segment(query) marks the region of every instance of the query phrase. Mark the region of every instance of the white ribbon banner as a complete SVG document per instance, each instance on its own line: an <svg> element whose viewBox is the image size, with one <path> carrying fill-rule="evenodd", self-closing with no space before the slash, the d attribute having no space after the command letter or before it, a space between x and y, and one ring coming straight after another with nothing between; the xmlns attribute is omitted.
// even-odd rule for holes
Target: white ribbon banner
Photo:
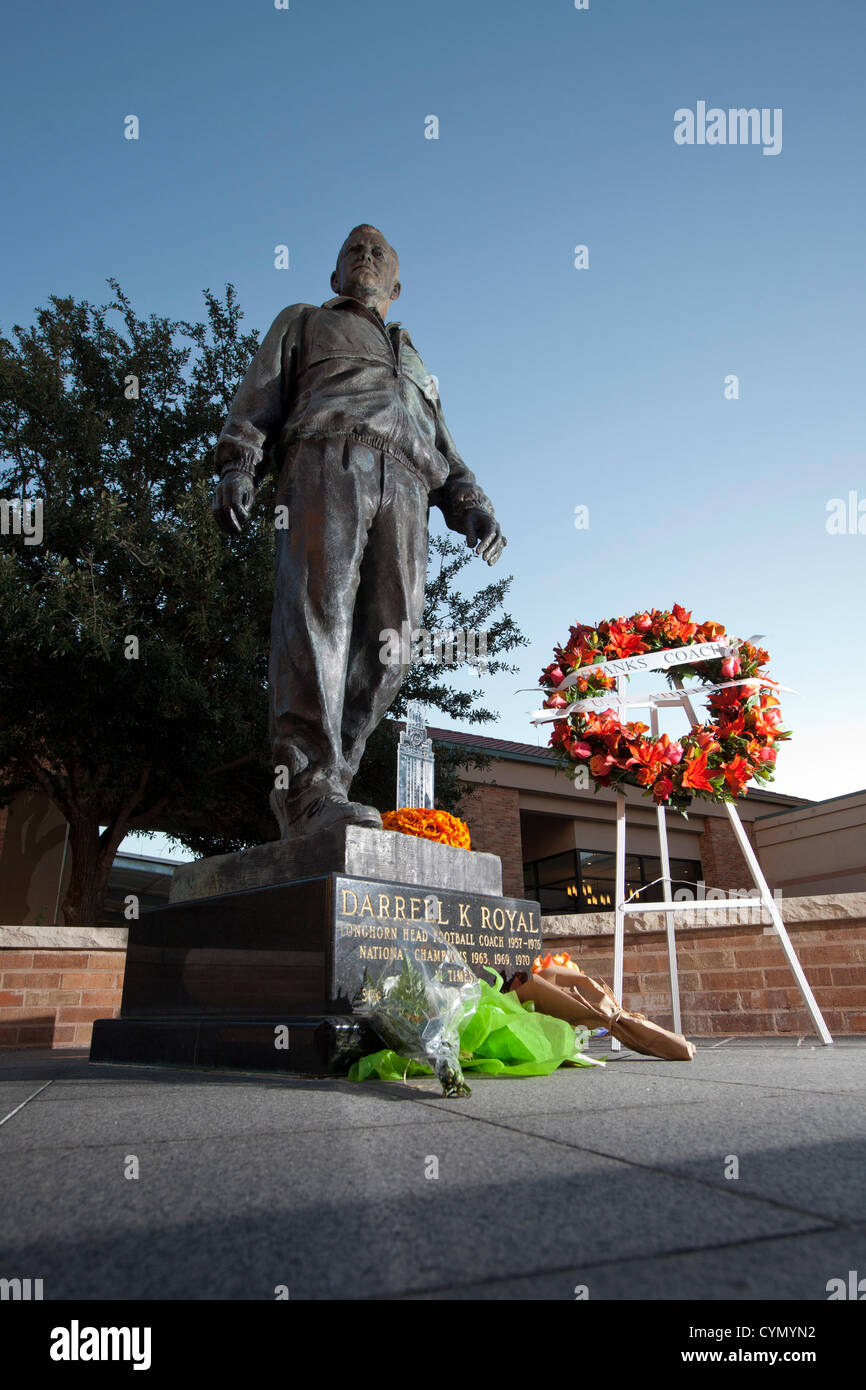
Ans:
<svg viewBox="0 0 866 1390"><path fill-rule="evenodd" d="M739 645L730 640L726 642L712 642L694 643L675 648L648 652L630 657L612 659L582 666L568 675L551 693L559 693L575 684L580 679L602 674L609 676L625 676L642 672L669 669L736 654Z"/></svg>
<svg viewBox="0 0 866 1390"><path fill-rule="evenodd" d="M678 694L670 690L628 699L620 696L613 690L604 695L577 700L557 709L545 708L531 712L530 722L534 725L568 719L586 712L616 708L619 712L631 708L660 708L681 705L684 699L693 695L699 698L720 690L746 685L767 686L774 691L797 694L795 690L782 686L769 678L752 677L703 687L698 690L689 691L685 690Z"/></svg>

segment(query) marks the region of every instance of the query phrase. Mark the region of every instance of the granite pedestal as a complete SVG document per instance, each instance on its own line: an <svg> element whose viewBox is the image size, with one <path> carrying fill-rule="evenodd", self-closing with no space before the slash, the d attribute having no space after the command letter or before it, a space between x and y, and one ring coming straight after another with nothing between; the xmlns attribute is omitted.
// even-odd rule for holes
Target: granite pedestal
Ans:
<svg viewBox="0 0 866 1390"><path fill-rule="evenodd" d="M176 871L168 906L147 912L130 927L120 1019L95 1022L90 1060L107 1063L217 1067L323 1074L344 1072L355 1058L383 1045L356 1007L365 969L403 956L430 960L430 927L434 927L480 976L488 965L505 977L529 966L542 947L538 903L501 897L501 865L498 858L395 833L348 825L294 842L277 842L187 865Z"/></svg>

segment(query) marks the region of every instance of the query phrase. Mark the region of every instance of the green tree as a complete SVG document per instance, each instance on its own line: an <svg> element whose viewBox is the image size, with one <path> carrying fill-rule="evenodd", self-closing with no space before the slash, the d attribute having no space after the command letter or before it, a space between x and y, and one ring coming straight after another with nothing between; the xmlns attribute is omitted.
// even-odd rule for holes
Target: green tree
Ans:
<svg viewBox="0 0 866 1390"><path fill-rule="evenodd" d="M229 543L212 521L213 447L241 375L257 345L257 334L240 332L242 314L232 285L221 298L206 290L204 323L138 317L116 281L109 281L115 298L104 307L53 296L30 328L13 327L13 338L0 337L0 497L42 502L42 544L29 545L24 535L3 535L0 553L0 805L25 788L44 791L68 820L73 867L62 913L67 923L95 922L117 846L130 830L162 830L202 853L224 852L275 837L266 797L274 775L268 759L265 692L272 583L272 481L263 484L250 526ZM428 588L425 627L487 627L491 671L502 663L496 654L524 642L510 618L497 612L510 582L502 579L469 598L458 595L452 581L471 557L446 539L431 542L440 562ZM407 696L468 722L495 716L480 706L481 693L454 690L442 672L415 665L392 712L399 717ZM384 758L393 789L393 724L376 737L357 779L382 785L375 804L386 805ZM443 804L456 804L455 758L448 755L439 772Z"/></svg>
<svg viewBox="0 0 866 1390"><path fill-rule="evenodd" d="M0 338L0 485L4 494L43 501L43 544L7 535L0 553L0 788L6 801L22 786L44 790L67 819L72 853L71 882L63 905L66 922L96 921L116 846L129 830L158 827L163 817L227 823L226 768L242 759L244 725L256 721L266 661L262 635L271 562L266 514L230 552L209 518L213 443L242 371L256 347L257 337L240 333L241 313L231 286L222 299L206 292L207 322L201 325L138 317L115 281L108 307L53 297L30 329L14 328L15 342Z"/></svg>

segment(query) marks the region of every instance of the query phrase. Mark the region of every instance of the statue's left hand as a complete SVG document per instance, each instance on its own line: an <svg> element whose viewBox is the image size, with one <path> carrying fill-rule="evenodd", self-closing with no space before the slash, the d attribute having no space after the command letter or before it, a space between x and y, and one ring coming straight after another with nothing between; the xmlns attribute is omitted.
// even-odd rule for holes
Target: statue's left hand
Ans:
<svg viewBox="0 0 866 1390"><path fill-rule="evenodd" d="M231 535L239 535L248 521L255 493L253 481L245 472L232 470L223 474L214 494L212 506L215 519L220 529Z"/></svg>
<svg viewBox="0 0 866 1390"><path fill-rule="evenodd" d="M507 542L495 517L481 509L475 508L468 512L465 520L467 545L490 565L495 564Z"/></svg>

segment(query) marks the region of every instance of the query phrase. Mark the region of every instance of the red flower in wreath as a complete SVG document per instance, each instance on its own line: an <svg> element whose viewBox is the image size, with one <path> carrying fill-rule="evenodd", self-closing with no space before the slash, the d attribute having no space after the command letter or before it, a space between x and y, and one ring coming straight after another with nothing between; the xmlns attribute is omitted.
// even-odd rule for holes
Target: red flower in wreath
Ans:
<svg viewBox="0 0 866 1390"><path fill-rule="evenodd" d="M663 776L658 778L653 787L653 797L659 804L669 799L674 789L673 781L668 777Z"/></svg>

